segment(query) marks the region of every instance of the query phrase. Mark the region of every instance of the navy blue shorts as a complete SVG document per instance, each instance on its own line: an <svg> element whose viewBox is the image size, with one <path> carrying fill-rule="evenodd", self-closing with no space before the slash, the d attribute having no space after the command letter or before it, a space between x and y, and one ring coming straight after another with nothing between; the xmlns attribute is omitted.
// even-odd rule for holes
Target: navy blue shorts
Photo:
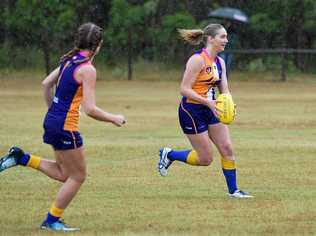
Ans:
<svg viewBox="0 0 316 236"><path fill-rule="evenodd" d="M67 131L61 130L57 131L49 130L44 129L44 133L43 138L44 143L52 145L55 151L56 150L69 150L78 148L82 146L83 145L83 141L81 136L79 132L77 131Z"/></svg>
<svg viewBox="0 0 316 236"><path fill-rule="evenodd" d="M202 104L198 104L188 103L186 102L186 98L183 98L178 108L180 126L185 134L196 134L201 133L207 130L208 130L208 125L216 124L220 122L219 121L213 113L210 108Z"/></svg>

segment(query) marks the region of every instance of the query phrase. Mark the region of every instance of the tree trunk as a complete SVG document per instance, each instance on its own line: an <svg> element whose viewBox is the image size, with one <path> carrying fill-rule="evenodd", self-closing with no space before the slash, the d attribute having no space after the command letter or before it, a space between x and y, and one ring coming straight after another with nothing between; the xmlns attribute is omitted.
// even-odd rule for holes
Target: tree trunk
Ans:
<svg viewBox="0 0 316 236"><path fill-rule="evenodd" d="M41 48L43 52L46 74L47 75L49 74L51 69L50 54L50 47L49 45L50 43L48 39L48 33L47 31L43 31L41 37Z"/></svg>
<svg viewBox="0 0 316 236"><path fill-rule="evenodd" d="M281 81L284 82L286 81L286 77L287 65L287 53L285 52L284 51L281 55Z"/></svg>
<svg viewBox="0 0 316 236"><path fill-rule="evenodd" d="M133 52L132 45L133 47L132 38L132 32L130 28L128 31L128 80L132 80L132 60Z"/></svg>
<svg viewBox="0 0 316 236"><path fill-rule="evenodd" d="M4 38L3 40L5 48L6 46L9 50L9 54L10 60L11 60L13 65L16 65L16 49L15 40L16 40L13 33L7 23L4 26ZM8 13L9 14L14 14L14 12L16 0L6 0L5 3Z"/></svg>
<svg viewBox="0 0 316 236"><path fill-rule="evenodd" d="M296 5L296 18L295 23L296 21L295 28L297 29L296 34L296 48L306 48L307 40L306 36L304 32L304 9L304 1L298 1ZM305 62L305 55L300 53L298 53L295 55L295 59L297 67L302 71L305 71L306 67Z"/></svg>

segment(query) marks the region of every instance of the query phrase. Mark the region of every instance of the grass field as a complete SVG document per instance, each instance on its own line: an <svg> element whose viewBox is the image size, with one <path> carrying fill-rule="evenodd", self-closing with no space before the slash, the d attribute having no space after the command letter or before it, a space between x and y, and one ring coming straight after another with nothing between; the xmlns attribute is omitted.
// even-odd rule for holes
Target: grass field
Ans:
<svg viewBox="0 0 316 236"><path fill-rule="evenodd" d="M74 235L256 235L316 235L316 82L312 81L297 80L284 83L268 81L244 81L236 79L232 76L231 89L238 108L238 115L234 123L230 126L238 167L238 180L240 188L255 195L254 199L247 200L229 199L226 195L226 188L220 166L218 152L212 165L208 167L193 167L178 163L174 164L166 178L160 177L156 170L158 148L166 145L176 148L188 148L189 144L180 130L177 119L178 91L178 81L98 81L97 96L98 105L106 110L123 114L129 119L125 127L117 128L111 125L95 121L83 115L81 119L81 131L85 142L88 166L88 177L80 192L62 217L71 225L81 227L82 231ZM60 185L40 173L30 169L18 167L0 173L0 235L49 235L54 233L42 232L38 229ZM41 94L39 80L1 79L0 84L0 153L5 153L12 144L21 145L25 150L51 159L53 153L48 145L42 144L42 119L46 110Z"/></svg>

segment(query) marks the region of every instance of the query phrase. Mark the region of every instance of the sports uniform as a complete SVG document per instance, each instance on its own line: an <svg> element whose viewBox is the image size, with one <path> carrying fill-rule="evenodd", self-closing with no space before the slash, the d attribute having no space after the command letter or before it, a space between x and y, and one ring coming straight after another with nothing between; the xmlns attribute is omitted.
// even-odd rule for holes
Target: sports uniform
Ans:
<svg viewBox="0 0 316 236"><path fill-rule="evenodd" d="M53 101L45 117L43 126L44 128L44 132L43 139L45 143L52 145L55 150L64 150L73 149L83 146L83 141L79 132L78 133L79 119L79 110L83 95L81 83L76 80L75 73L83 64L90 63L87 59L85 52L80 52L65 62L60 65L60 74L59 76L55 94Z"/></svg>
<svg viewBox="0 0 316 236"><path fill-rule="evenodd" d="M179 122L182 129L185 134L196 134L201 133L207 130L209 125L219 123L219 120L215 116L209 107L196 101L183 97L180 103L178 111L179 117ZM221 80L222 68L218 57L217 56L214 62L209 56L206 50L202 48L202 50L196 53L203 58L205 64L204 68L201 70L197 78L192 87L193 90L201 96L205 98L209 97L209 99L215 100L215 94L214 87L218 85Z"/></svg>

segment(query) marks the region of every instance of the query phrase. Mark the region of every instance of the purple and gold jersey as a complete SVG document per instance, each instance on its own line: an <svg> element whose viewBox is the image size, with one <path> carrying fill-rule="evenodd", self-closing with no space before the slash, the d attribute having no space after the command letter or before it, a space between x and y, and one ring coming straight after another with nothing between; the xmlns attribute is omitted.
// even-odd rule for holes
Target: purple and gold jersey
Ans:
<svg viewBox="0 0 316 236"><path fill-rule="evenodd" d="M82 84L78 82L74 76L77 69L84 64L92 62L88 61L81 63L87 58L85 52L81 52L65 62L61 64L60 69L59 76L53 101L46 115L44 122L44 128L47 130L53 130L57 131L60 130L71 131L78 131L79 121L79 108L81 104L83 95L82 88Z"/></svg>
<svg viewBox="0 0 316 236"><path fill-rule="evenodd" d="M203 49L200 51L196 53L198 54L203 58L205 65L198 75L192 87L193 90L201 96L205 98L209 97L208 96L208 92L220 83L221 80L222 68L218 57L215 58L215 61L212 60L205 49ZM189 103L193 103L198 104L200 103L191 99L187 99L188 104Z"/></svg>

